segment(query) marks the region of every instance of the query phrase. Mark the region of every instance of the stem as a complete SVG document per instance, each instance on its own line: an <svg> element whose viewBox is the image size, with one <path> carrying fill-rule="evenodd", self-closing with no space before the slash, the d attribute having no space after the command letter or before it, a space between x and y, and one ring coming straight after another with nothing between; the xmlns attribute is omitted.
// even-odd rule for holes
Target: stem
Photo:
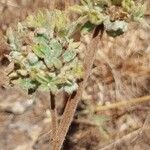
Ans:
<svg viewBox="0 0 150 150"><path fill-rule="evenodd" d="M57 113L55 101L55 96L51 91L50 93L50 108L52 119L52 123L51 121L52 127L52 131L51 138L52 136L51 140L52 138L51 144L52 150L54 149L55 140L57 133L58 124L57 119Z"/></svg>
<svg viewBox="0 0 150 150"><path fill-rule="evenodd" d="M65 108L62 118L60 122L60 124L57 131L57 135L55 143L55 149L52 150L60 150L64 141L70 125L73 119L73 117L75 113L77 106L82 96L82 93L85 87L89 76L91 72L92 67L95 59L95 55L97 51L98 48L97 47L99 39L98 34L100 32L96 32L98 31L98 29L103 31L103 26L101 29L101 26L98 26L95 30L91 41L87 47L87 49L84 62L85 72L83 80L79 83L79 87L77 91L78 92L74 92L68 101Z"/></svg>
<svg viewBox="0 0 150 150"><path fill-rule="evenodd" d="M128 100L123 100L119 102L114 103L109 105L103 106L98 106L95 110L96 112L109 110L110 109L122 108L126 106L133 105L138 103L142 103L145 102L150 101L150 96L143 96L145 97L136 98Z"/></svg>

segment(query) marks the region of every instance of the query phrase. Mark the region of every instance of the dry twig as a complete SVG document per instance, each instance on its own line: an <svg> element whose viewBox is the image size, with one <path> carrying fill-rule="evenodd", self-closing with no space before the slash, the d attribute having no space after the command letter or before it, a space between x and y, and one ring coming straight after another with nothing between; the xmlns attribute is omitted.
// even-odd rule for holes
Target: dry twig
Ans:
<svg viewBox="0 0 150 150"><path fill-rule="evenodd" d="M91 72L92 67L95 59L95 55L97 51L98 47L97 49L99 38L98 34L100 30L103 34L103 26L98 26L95 30L93 34L93 36L91 42L88 44L86 53L84 62L85 72L83 80L79 84L79 88L77 92L72 94L72 95L69 99L66 105L62 118L60 122L60 124L58 128L57 135L55 143L54 150L60 150L63 143L68 130L71 123L78 104L81 98L82 94L83 91L85 87L89 76Z"/></svg>
<svg viewBox="0 0 150 150"><path fill-rule="evenodd" d="M150 101L150 96L145 96L143 97L138 98L127 100L120 100L119 102L104 106L96 106L98 107L94 110L97 112L100 111L104 111L110 109L120 108L131 105L134 105L138 103L142 103L145 102Z"/></svg>
<svg viewBox="0 0 150 150"><path fill-rule="evenodd" d="M52 123L51 121L52 127L52 131L51 138L52 136L52 141L51 145L53 146L51 146L53 150L54 148L54 144L55 138L57 134L58 121L57 118L57 113L55 101L55 95L53 95L50 91L50 108L52 119Z"/></svg>

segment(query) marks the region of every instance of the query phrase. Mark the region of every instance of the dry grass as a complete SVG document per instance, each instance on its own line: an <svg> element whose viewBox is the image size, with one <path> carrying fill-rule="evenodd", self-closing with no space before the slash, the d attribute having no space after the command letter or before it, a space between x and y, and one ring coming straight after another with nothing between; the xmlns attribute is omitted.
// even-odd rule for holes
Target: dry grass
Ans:
<svg viewBox="0 0 150 150"><path fill-rule="evenodd" d="M150 48L149 44L150 38L150 27L132 25L128 33L123 36L119 37L116 39L109 38L104 34L103 42L100 46L94 66L92 71L93 73L90 78L87 86L86 90L83 95L83 99L89 99L101 105L114 102L119 99L119 100L130 99L139 97L150 94ZM29 14L42 7L50 8L54 8L54 1L48 0L7 0L5 4L5 0L0 0L0 29L4 32L10 24L23 19ZM0 52L4 52L7 48L3 44L0 39ZM66 7L74 2L79 0L66 0ZM56 6L60 8L64 7L64 3L63 5L58 5ZM147 12L147 18L150 16L149 9ZM148 18L147 22L150 20ZM62 4L62 0L61 0L61 4Z"/></svg>
<svg viewBox="0 0 150 150"><path fill-rule="evenodd" d="M150 31L150 27L139 27L135 25L132 25L128 33L123 36L119 37L115 39L108 38L107 36L104 37L103 42L100 46L95 64L95 68L93 70L93 75L91 75L91 79L89 81L89 85L93 88L87 88L89 95L85 94L84 98L90 98L90 93L94 92L95 96L91 98L97 101L101 104L103 104L106 102L110 102L119 99L129 99L142 96L149 94L150 84L150 49L149 45L150 37L149 33ZM94 81L95 85L92 85Z"/></svg>

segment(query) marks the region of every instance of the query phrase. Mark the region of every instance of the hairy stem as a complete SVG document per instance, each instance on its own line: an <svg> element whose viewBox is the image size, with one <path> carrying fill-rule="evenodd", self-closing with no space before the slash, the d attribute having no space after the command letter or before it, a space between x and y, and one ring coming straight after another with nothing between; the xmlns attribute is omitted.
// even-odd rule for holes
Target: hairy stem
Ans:
<svg viewBox="0 0 150 150"><path fill-rule="evenodd" d="M82 93L85 87L89 76L91 72L92 67L95 59L95 55L97 51L98 47L97 49L99 39L98 34L101 29L101 28L99 25L95 30L92 38L90 43L88 44L86 53L84 61L85 72L83 80L79 84L79 89L76 91L78 92L74 92L68 101L65 108L62 118L60 122L60 124L57 131L57 135L55 143L55 149L52 150L60 150L64 141L70 125L73 119L73 117L75 113L77 106L82 96ZM103 27L102 28L103 30Z"/></svg>
<svg viewBox="0 0 150 150"><path fill-rule="evenodd" d="M50 94L50 108L52 119L52 123L51 121L52 127L52 131L51 138L52 136L51 140L52 138L51 142L51 146L52 148L50 149L54 149L55 142L55 138L57 134L58 122L57 117L57 113L55 101L55 96L51 91Z"/></svg>

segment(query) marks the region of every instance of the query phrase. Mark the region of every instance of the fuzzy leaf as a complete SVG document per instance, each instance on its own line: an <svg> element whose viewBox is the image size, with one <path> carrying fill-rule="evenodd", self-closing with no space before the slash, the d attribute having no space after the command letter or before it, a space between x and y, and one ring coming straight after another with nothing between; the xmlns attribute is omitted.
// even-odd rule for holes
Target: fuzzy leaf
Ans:
<svg viewBox="0 0 150 150"><path fill-rule="evenodd" d="M33 49L33 51L38 57L43 58L46 56L44 55L49 55L51 50L49 46L45 44L37 44L35 45L34 45L32 49Z"/></svg>
<svg viewBox="0 0 150 150"><path fill-rule="evenodd" d="M69 50L65 51L65 53L63 54L63 58L65 62L68 62L74 59L76 55L76 52L73 50Z"/></svg>
<svg viewBox="0 0 150 150"><path fill-rule="evenodd" d="M82 28L82 32L84 33L88 33L94 29L95 25L90 23L91 22L87 22Z"/></svg>
<svg viewBox="0 0 150 150"><path fill-rule="evenodd" d="M39 90L44 91L49 91L49 90L54 94L56 94L58 90L57 86L52 82L47 84L42 84L39 86Z"/></svg>
<svg viewBox="0 0 150 150"><path fill-rule="evenodd" d="M88 7L77 5L73 5L75 6L71 6L70 9L71 11L81 15L84 15L86 11L87 12L88 11Z"/></svg>
<svg viewBox="0 0 150 150"><path fill-rule="evenodd" d="M135 5L135 4L134 0L123 0L122 2L122 6L124 10L130 13Z"/></svg>
<svg viewBox="0 0 150 150"><path fill-rule="evenodd" d="M140 20L144 15L144 14L146 11L146 6L144 3L143 5L139 4L140 5L135 6L135 8L133 8L132 13L132 17L134 21L140 21Z"/></svg>
<svg viewBox="0 0 150 150"><path fill-rule="evenodd" d="M17 78L18 78L18 73L17 72L13 72L8 75L10 79Z"/></svg>
<svg viewBox="0 0 150 150"><path fill-rule="evenodd" d="M78 61L76 62L75 62L73 66L72 71L73 76L79 79L83 77L84 73L84 69L82 63Z"/></svg>
<svg viewBox="0 0 150 150"><path fill-rule="evenodd" d="M124 21L118 21L112 22L108 19L104 21L104 25L107 32L110 36L115 37L120 35L127 31L128 27L128 23Z"/></svg>
<svg viewBox="0 0 150 150"><path fill-rule="evenodd" d="M68 85L64 87L64 91L68 93L69 94L71 94L78 89L78 84L77 83L73 83L70 85Z"/></svg>
<svg viewBox="0 0 150 150"><path fill-rule="evenodd" d="M111 4L111 0L94 0L94 2L98 5L103 7L104 6L110 6ZM121 0L119 0L119 1L120 1Z"/></svg>
<svg viewBox="0 0 150 150"><path fill-rule="evenodd" d="M35 76L35 78L37 81L38 82L41 84L48 84L49 82L49 80L44 73L44 72L40 73L37 73Z"/></svg>
<svg viewBox="0 0 150 150"><path fill-rule="evenodd" d="M10 48L11 47L13 51L20 51L21 47L21 42L19 38L18 40L18 34L12 30L11 26L10 28L7 29L6 34L8 40L10 44Z"/></svg>
<svg viewBox="0 0 150 150"><path fill-rule="evenodd" d="M55 58L53 58L53 62L54 66L56 69L60 69L62 67L62 63L59 59Z"/></svg>
<svg viewBox="0 0 150 150"><path fill-rule="evenodd" d="M43 11L38 11L38 12L35 16L31 15L27 18L27 22L30 27L36 27L34 28L38 27L42 27L46 25L47 21L46 13L42 12Z"/></svg>
<svg viewBox="0 0 150 150"><path fill-rule="evenodd" d="M47 56L47 57L44 58L44 61L49 69L53 67L53 59Z"/></svg>
<svg viewBox="0 0 150 150"><path fill-rule="evenodd" d="M17 73L25 77L25 76L29 75L28 74L27 70L22 69L18 69L20 70L17 70Z"/></svg>
<svg viewBox="0 0 150 150"><path fill-rule="evenodd" d="M75 42L73 41L75 40L71 39L69 41L68 49L76 49L80 46L80 42Z"/></svg>
<svg viewBox="0 0 150 150"><path fill-rule="evenodd" d="M121 4L123 0L111 0L113 5L116 5L121 6Z"/></svg>
<svg viewBox="0 0 150 150"><path fill-rule="evenodd" d="M52 39L50 43L50 46L52 50L50 52L51 57L59 57L61 55L62 51L62 46L56 39Z"/></svg>
<svg viewBox="0 0 150 150"><path fill-rule="evenodd" d="M32 84L32 80L28 79L20 79L20 84L23 88L24 89L26 90L35 88L36 85L33 83Z"/></svg>
<svg viewBox="0 0 150 150"><path fill-rule="evenodd" d="M30 52L27 57L28 60L31 65L35 65L34 64L38 63L38 58L35 54Z"/></svg>
<svg viewBox="0 0 150 150"><path fill-rule="evenodd" d="M67 31L66 32L67 28L66 29L68 22L67 16L66 18L65 13L59 10L55 10L54 12L54 16L53 20L55 23L55 28L57 32L61 35L64 35Z"/></svg>
<svg viewBox="0 0 150 150"><path fill-rule="evenodd" d="M103 15L101 13L94 10L92 10L88 12L89 21L93 24L98 25L102 23L104 19Z"/></svg>
<svg viewBox="0 0 150 150"><path fill-rule="evenodd" d="M44 34L41 34L39 35L35 38L37 42L37 43L41 44L45 44L44 45L48 43L49 42L49 38L48 35Z"/></svg>
<svg viewBox="0 0 150 150"><path fill-rule="evenodd" d="M10 57L11 55L12 59L14 59L14 60L19 62L20 61L24 58L22 54L20 52L16 51L12 51L10 54Z"/></svg>

